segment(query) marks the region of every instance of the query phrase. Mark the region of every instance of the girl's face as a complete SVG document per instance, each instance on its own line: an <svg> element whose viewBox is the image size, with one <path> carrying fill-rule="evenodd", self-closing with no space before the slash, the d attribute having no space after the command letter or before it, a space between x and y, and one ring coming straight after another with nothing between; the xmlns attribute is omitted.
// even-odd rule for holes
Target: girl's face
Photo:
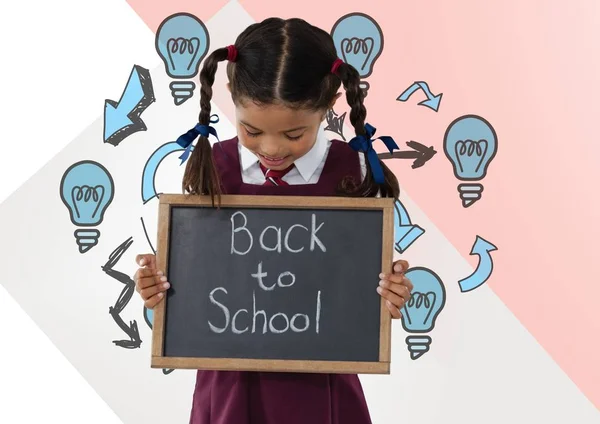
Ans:
<svg viewBox="0 0 600 424"><path fill-rule="evenodd" d="M246 101L236 105L237 131L239 142L255 154L263 165L267 168L275 170L284 170L309 151L315 143L320 124L325 118L325 111L296 110L280 105L273 105L259 106L250 101Z"/></svg>

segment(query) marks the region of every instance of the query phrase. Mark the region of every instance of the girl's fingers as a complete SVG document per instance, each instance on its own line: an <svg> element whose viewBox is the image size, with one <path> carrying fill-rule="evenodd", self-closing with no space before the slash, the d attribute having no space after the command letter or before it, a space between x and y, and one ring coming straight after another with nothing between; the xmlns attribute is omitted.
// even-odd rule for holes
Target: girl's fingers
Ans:
<svg viewBox="0 0 600 424"><path fill-rule="evenodd" d="M387 280L396 284L405 284L406 281L408 281L404 274L393 274L385 275L384 273L384 278L381 279Z"/></svg>
<svg viewBox="0 0 600 424"><path fill-rule="evenodd" d="M136 291L140 292L150 287L156 286L166 282L161 280L162 277L158 277L154 276L152 277L142 278L137 280L136 287Z"/></svg>
<svg viewBox="0 0 600 424"><path fill-rule="evenodd" d="M155 255L151 254L140 254L136 256L136 263L141 267L146 267L152 269L156 268L156 259Z"/></svg>
<svg viewBox="0 0 600 424"><path fill-rule="evenodd" d="M164 298L164 294L161 292L151 297L147 300L143 303L148 309L152 309Z"/></svg>
<svg viewBox="0 0 600 424"><path fill-rule="evenodd" d="M394 272L404 272L408 269L409 265L408 262L404 261L401 259L395 262L394 263Z"/></svg>
<svg viewBox="0 0 600 424"><path fill-rule="evenodd" d="M160 271L156 272L150 269L146 268L141 268L136 271L133 279L136 286L136 289L138 292L142 289L149 287L153 285L167 282L167 278Z"/></svg>
<svg viewBox="0 0 600 424"><path fill-rule="evenodd" d="M170 287L169 283L162 283L160 284L156 284L146 288L140 290L140 294L145 301L149 300L152 297L160 293L161 294L166 291Z"/></svg>
<svg viewBox="0 0 600 424"><path fill-rule="evenodd" d="M408 278L402 273L396 273L390 274L380 273L379 278L383 280L387 280L397 284L403 284L408 286L412 286L412 284Z"/></svg>
<svg viewBox="0 0 600 424"><path fill-rule="evenodd" d="M402 284L405 278L403 274L390 274L392 275L388 275L385 279L390 281L396 284Z"/></svg>
<svg viewBox="0 0 600 424"><path fill-rule="evenodd" d="M381 280L379 284L382 288L386 289L394 293L403 298L405 302L409 300L411 296L411 291L407 285L399 284L384 280Z"/></svg>
<svg viewBox="0 0 600 424"><path fill-rule="evenodd" d="M409 264L407 261L403 260L399 260L395 262L394 261L393 269L394 273L399 273L404 272L409 268Z"/></svg>
<svg viewBox="0 0 600 424"><path fill-rule="evenodd" d="M408 288L411 293L414 287L411 281L405 275L404 277L404 281L401 283L404 285Z"/></svg>
<svg viewBox="0 0 600 424"><path fill-rule="evenodd" d="M380 286L377 289L378 293L384 298L390 302L397 308L399 309L403 307L405 302L404 298L389 290Z"/></svg>
<svg viewBox="0 0 600 424"><path fill-rule="evenodd" d="M400 308L398 308L391 303L390 301L386 301L386 305L388 308L391 314L394 319L398 319L402 317L402 315L400 311Z"/></svg>

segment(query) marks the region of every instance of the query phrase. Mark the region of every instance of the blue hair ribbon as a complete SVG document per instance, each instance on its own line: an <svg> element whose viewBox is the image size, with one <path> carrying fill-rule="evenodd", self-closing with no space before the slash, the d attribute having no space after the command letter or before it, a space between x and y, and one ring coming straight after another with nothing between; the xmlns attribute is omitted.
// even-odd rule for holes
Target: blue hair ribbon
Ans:
<svg viewBox="0 0 600 424"><path fill-rule="evenodd" d="M383 184L385 180L382 168L377 154L372 145L374 140L381 139L391 154L394 149L399 150L399 148L391 136L382 136L372 139L377 129L367 123L365 126L365 135L360 135L356 136L349 141L349 145L353 150L365 153L369 162L375 182L379 184Z"/></svg>
<svg viewBox="0 0 600 424"><path fill-rule="evenodd" d="M188 158L193 146L192 145L195 139L199 136L203 136L208 138L211 133L214 136L219 140L217 133L215 128L209 125L205 125L198 123L191 129L184 134L178 137L177 141L175 142L185 149L179 159L181 159L181 164L183 164ZM214 114L210 116L209 122L212 124L218 123L219 119L218 115Z"/></svg>

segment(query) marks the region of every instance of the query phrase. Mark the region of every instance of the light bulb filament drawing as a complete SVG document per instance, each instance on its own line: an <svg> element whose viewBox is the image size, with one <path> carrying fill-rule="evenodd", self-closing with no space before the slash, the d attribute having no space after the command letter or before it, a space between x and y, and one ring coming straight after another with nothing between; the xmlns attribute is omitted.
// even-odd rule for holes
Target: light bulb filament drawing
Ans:
<svg viewBox="0 0 600 424"><path fill-rule="evenodd" d="M374 45L375 45L373 37L366 37L362 39L355 37L351 38L344 38L341 43L343 58L344 62L348 62L348 54L352 53L352 54L357 55L361 54L366 56L362 64L358 70L363 71L369 60L373 51Z"/></svg>
<svg viewBox="0 0 600 424"><path fill-rule="evenodd" d="M167 42L168 60L169 58L170 66L176 70L180 60L178 60L177 55L191 55L188 60L184 58L182 65L186 71L190 71L197 55L200 44L199 38L195 37L188 39L180 37L178 38L170 38Z"/></svg>
<svg viewBox="0 0 600 424"><path fill-rule="evenodd" d="M81 186L76 186L72 188L71 194L73 205L74 211L79 219L81 217L80 208L80 202L88 203L91 199L96 205L96 206L91 215L92 218L95 218L100 207L101 202L104 196L105 191L103 186L99 186L92 187L85 185Z"/></svg>
<svg viewBox="0 0 600 424"><path fill-rule="evenodd" d="M417 292L413 292L412 296L407 303L406 316L407 321L412 324L413 319L415 320L419 318L418 316L413 316L412 311L415 310L422 313L418 314L423 316L423 312L419 311L423 307L425 314L422 318L420 324L423 324L428 321L433 311L432 307L435 303L436 296L434 292L423 293Z"/></svg>
<svg viewBox="0 0 600 424"><path fill-rule="evenodd" d="M460 172L464 174L467 163L463 163L465 157L470 158L474 155L480 158L480 160L474 164L476 165L472 172L478 173L483 162L488 146L487 140L482 139L477 141L469 140L462 141L462 140L457 141L455 147L455 153L458 159L457 163L460 168Z"/></svg>

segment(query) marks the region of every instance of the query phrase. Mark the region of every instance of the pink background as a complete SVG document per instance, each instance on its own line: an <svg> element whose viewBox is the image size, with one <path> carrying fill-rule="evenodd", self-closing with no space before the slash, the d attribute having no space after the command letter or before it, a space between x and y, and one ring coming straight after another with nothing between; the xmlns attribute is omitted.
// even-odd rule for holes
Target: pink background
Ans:
<svg viewBox="0 0 600 424"><path fill-rule="evenodd" d="M478 257L468 257L476 234L495 244L500 250L493 252L494 272L488 284L594 404L600 408L600 322L596 300L600 297L600 280L593 268L598 250L600 203L596 200L600 146L592 137L597 131L596 103L600 93L599 73L600 3L594 0L553 1L531 0L396 2L392 7L388 1L324 1L305 0L300 2L244 0L239 2L257 22L269 16L301 17L328 31L339 17L350 12L363 12L374 18L384 31L384 52L375 64L367 104L370 122L378 128L378 135L392 135L402 148L408 139L434 146L439 153L422 168L413 171L407 161L389 163L399 178L403 192L410 196L475 268ZM449 123L463 114L477 114L488 120L495 128L499 142L498 153L489 167L482 199L467 210L461 206L451 165L443 153L443 135ZM171 1L162 3L131 0L127 1L154 32L166 15L186 10L207 21L226 1ZM439 113L415 105L425 97L419 92L404 104L394 99L413 82L426 80L434 94L444 93Z"/></svg>

